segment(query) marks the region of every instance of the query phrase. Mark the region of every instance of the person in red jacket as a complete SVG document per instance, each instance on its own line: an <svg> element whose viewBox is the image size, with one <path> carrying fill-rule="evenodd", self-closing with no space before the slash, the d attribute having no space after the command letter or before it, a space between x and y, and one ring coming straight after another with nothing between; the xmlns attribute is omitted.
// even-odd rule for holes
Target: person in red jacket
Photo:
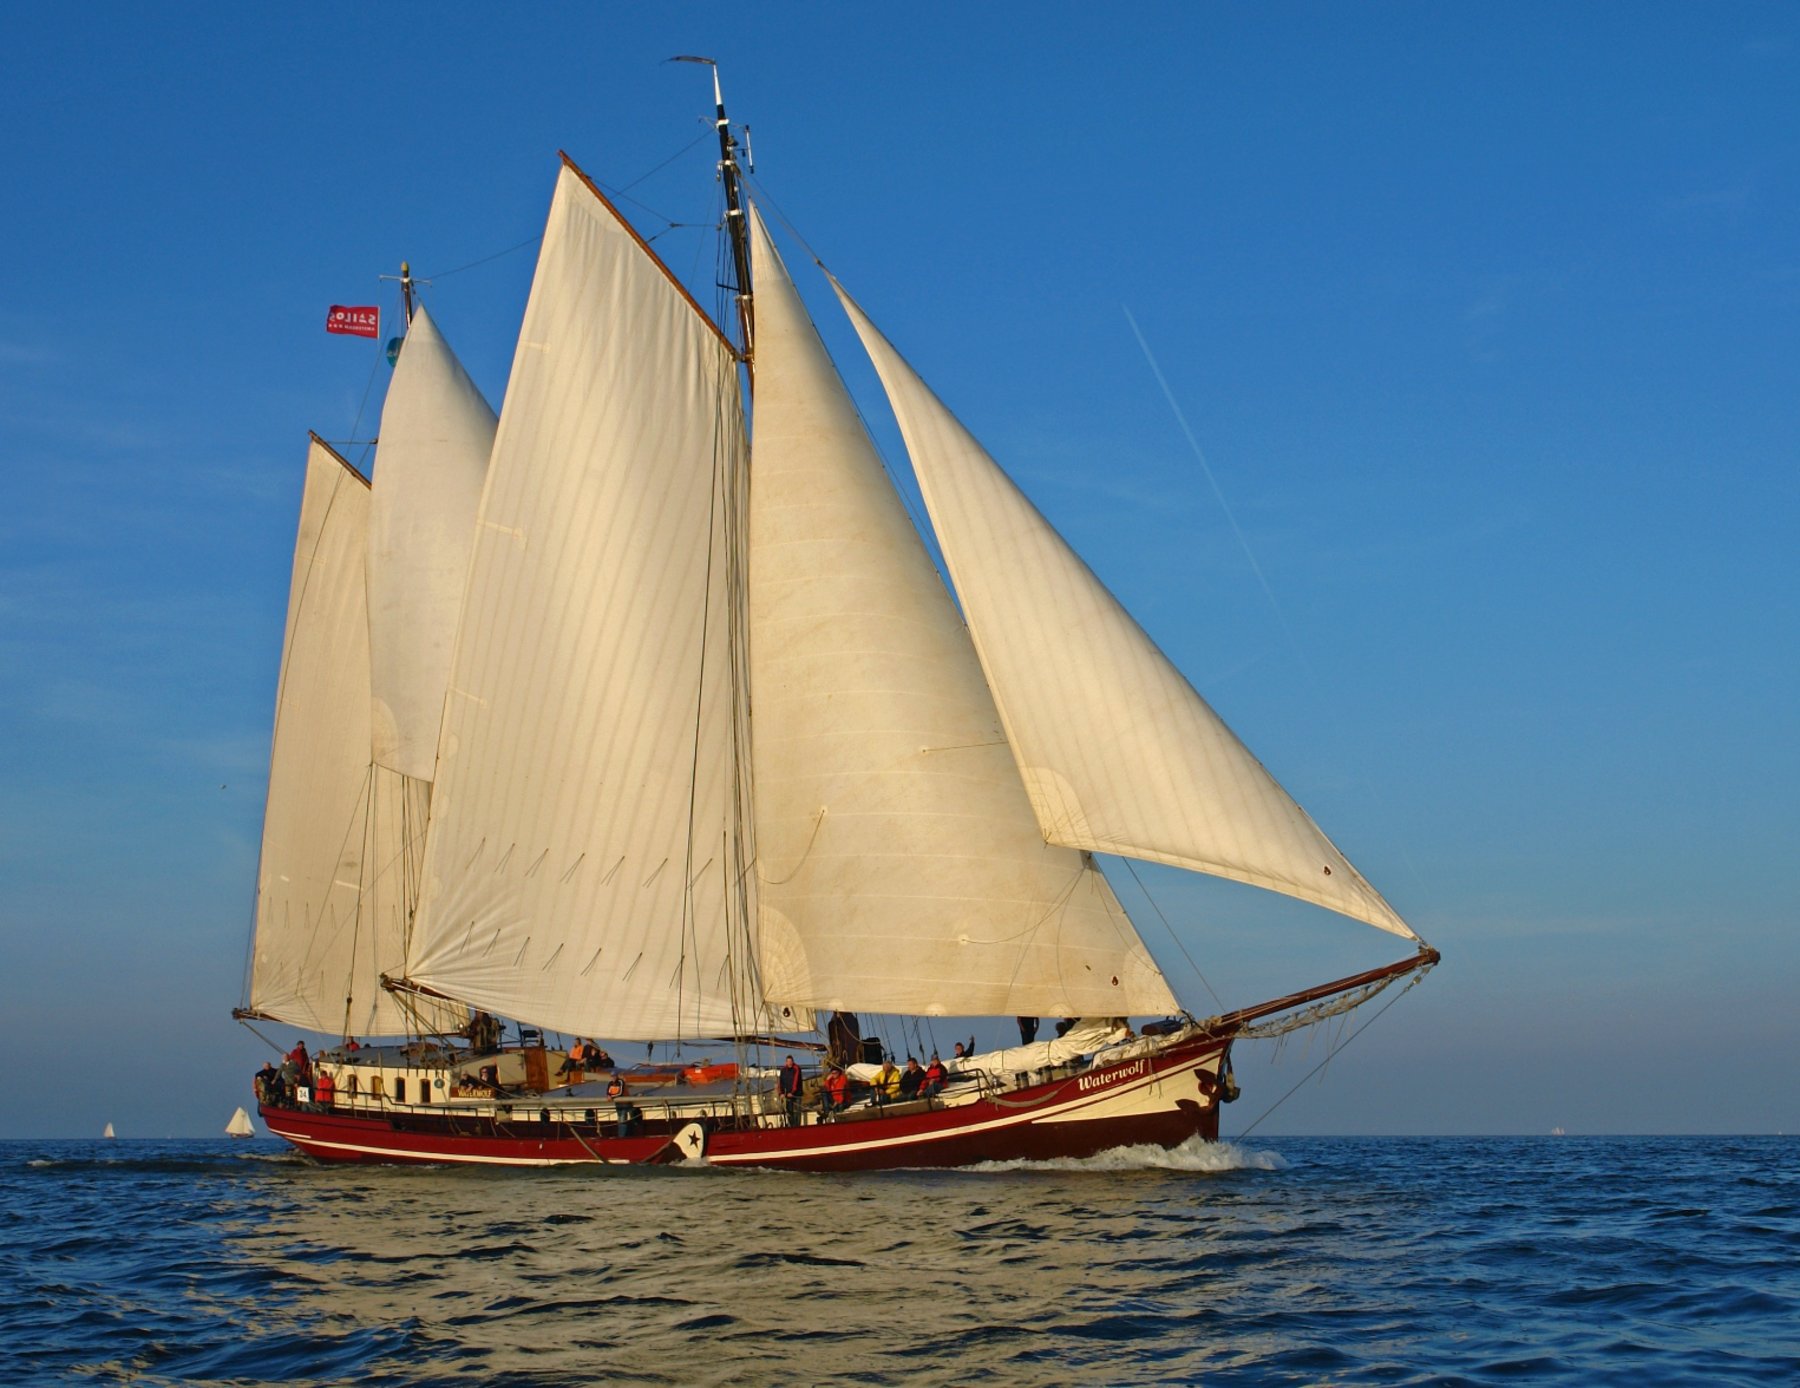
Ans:
<svg viewBox="0 0 1800 1388"><path fill-rule="evenodd" d="M320 1068L313 1087L315 1101L320 1110L329 1110L334 1106L335 1092L335 1082L330 1072Z"/></svg>
<svg viewBox="0 0 1800 1388"><path fill-rule="evenodd" d="M941 1091L947 1079L947 1071L938 1054L934 1052L924 1072L925 1076L921 1091L927 1097L935 1095Z"/></svg>
<svg viewBox="0 0 1800 1388"><path fill-rule="evenodd" d="M848 1102L849 1080L840 1066L832 1066L823 1085L823 1096L824 1112L828 1114L846 1107Z"/></svg>

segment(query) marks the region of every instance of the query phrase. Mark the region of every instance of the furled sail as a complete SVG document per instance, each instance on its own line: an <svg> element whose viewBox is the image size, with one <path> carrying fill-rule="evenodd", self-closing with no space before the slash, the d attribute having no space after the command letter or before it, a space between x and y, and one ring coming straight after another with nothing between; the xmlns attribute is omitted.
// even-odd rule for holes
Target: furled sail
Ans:
<svg viewBox="0 0 1800 1388"><path fill-rule="evenodd" d="M324 1033L397 1034L407 1030L407 1015L377 980L403 960L403 923L399 910L374 907L365 898L365 886L404 856L402 815L370 807L397 804L403 794L398 774L371 765L370 751L369 644L365 574L369 493L368 483L326 445L315 439L309 452L284 641L261 856L249 1003L252 1011Z"/></svg>
<svg viewBox="0 0 1800 1388"><path fill-rule="evenodd" d="M737 587L723 525L745 449L733 352L711 324L582 174L566 164L555 191L485 484L437 762L423 897L408 956L408 979L482 1008L572 1032L622 1038L714 1034L733 1026L733 992L743 983L742 916L726 908L745 876L734 790L736 731L730 673L740 645L727 595Z"/></svg>
<svg viewBox="0 0 1800 1388"><path fill-rule="evenodd" d="M890 482L760 220L752 217L756 296L756 419L750 503L750 629L762 984L769 1000L808 1006L933 1015L1125 1015L1173 1011L1176 1002L1106 882L1086 854L1045 843L1032 814L966 629Z"/></svg>
<svg viewBox="0 0 1800 1388"><path fill-rule="evenodd" d="M1042 832L1052 843L1172 864L1282 892L1411 939L1414 933L1268 773L834 280L838 294L873 359L897 417L957 593Z"/></svg>
<svg viewBox="0 0 1800 1388"><path fill-rule="evenodd" d="M481 488L496 429L496 417L442 337L426 309L417 307L397 360L382 413L369 519L368 579L374 755L378 764L425 782L432 777L453 642L462 599Z"/></svg>

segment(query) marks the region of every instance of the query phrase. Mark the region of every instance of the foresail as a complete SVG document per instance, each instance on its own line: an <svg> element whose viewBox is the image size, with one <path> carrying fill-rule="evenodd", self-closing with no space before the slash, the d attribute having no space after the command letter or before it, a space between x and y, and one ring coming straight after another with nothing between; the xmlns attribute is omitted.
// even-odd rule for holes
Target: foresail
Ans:
<svg viewBox="0 0 1800 1388"><path fill-rule="evenodd" d="M497 423L494 413L449 348L424 306L417 307L393 372L381 418L370 509L368 567L374 757L380 765L426 782L432 778L452 649L467 574L475 517Z"/></svg>
<svg viewBox="0 0 1800 1388"><path fill-rule="evenodd" d="M1284 893L1409 938L1414 933L1278 784L835 282L838 294L876 365L901 427L939 541L1043 835L1053 843L1172 864Z"/></svg>
<svg viewBox="0 0 1800 1388"><path fill-rule="evenodd" d="M758 217L752 219L756 302L756 417L750 505L750 603L760 964L766 997L811 1007L935 1015L1123 1015L1170 1012L1176 1002L1112 892L1087 855L1043 842L966 631L860 422Z"/></svg>
<svg viewBox="0 0 1800 1388"><path fill-rule="evenodd" d="M734 355L714 327L572 165L559 177L490 461L443 720L422 903L406 971L412 981L489 1010L562 1030L618 1038L717 1034L730 1028L744 950L733 952L727 900L745 876L733 790L735 737L730 675L738 650L726 595L735 586L724 526L744 448Z"/></svg>
<svg viewBox="0 0 1800 1388"><path fill-rule="evenodd" d="M328 447L315 440L309 453L284 640L260 866L249 1005L253 1011L317 1031L335 1034L394 1035L407 1031L407 1016L378 983L381 972L397 968L403 957L403 922L397 912L366 909L364 881L405 858L402 816L369 809L399 798L401 777L370 764L369 643L365 575L369 484Z"/></svg>

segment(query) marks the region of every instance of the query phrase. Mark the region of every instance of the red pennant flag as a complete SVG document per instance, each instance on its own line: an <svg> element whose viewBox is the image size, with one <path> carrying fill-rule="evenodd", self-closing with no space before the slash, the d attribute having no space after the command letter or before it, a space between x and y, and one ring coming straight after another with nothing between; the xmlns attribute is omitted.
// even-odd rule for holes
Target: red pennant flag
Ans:
<svg viewBox="0 0 1800 1388"><path fill-rule="evenodd" d="M378 338L380 312L378 306L348 306L334 305L329 308L326 326L327 333L346 334L369 338Z"/></svg>

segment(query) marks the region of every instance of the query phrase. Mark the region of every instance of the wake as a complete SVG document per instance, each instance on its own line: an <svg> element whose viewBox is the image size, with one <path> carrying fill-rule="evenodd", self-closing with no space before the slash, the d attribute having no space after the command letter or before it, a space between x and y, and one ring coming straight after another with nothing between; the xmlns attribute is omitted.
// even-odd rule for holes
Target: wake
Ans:
<svg viewBox="0 0 1800 1388"><path fill-rule="evenodd" d="M1276 1152L1247 1149L1228 1142L1210 1142L1193 1138L1173 1149L1152 1145L1122 1146L1085 1158L1004 1161L981 1163L964 1169L977 1172L1046 1171L1103 1173L1142 1170L1157 1170L1211 1174L1239 1171L1281 1171L1290 1164Z"/></svg>

